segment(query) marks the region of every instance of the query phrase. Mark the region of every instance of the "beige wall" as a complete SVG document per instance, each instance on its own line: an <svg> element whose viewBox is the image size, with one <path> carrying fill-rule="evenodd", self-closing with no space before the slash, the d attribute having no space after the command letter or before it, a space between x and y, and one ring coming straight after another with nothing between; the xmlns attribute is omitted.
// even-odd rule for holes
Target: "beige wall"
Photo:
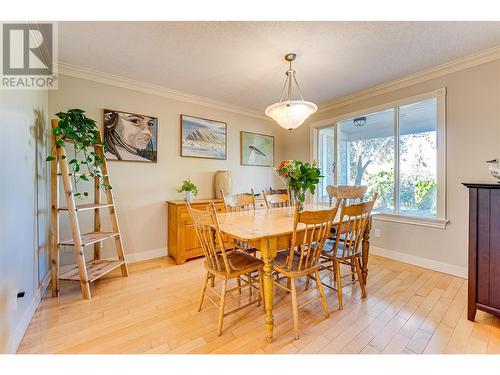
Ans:
<svg viewBox="0 0 500 375"><path fill-rule="evenodd" d="M2 132L0 139L0 197L1 201L0 228L0 352L15 352L29 323L46 285L48 269L49 194L49 167L45 161L48 150L48 96L47 91L35 90L0 90L0 128ZM15 296L21 291L25 291L25 296L19 299Z"/></svg>
<svg viewBox="0 0 500 375"><path fill-rule="evenodd" d="M60 76L59 89L49 93L50 118L58 111L73 108L80 108L86 111L87 115L102 124L102 109L107 108L157 116L159 120L158 147L158 162L154 164L133 162L113 161L108 162L126 252L130 255L129 259L136 259L157 253L166 254L167 235L166 200L183 198L183 194L175 192L183 179L190 177L199 188L199 198L214 198L213 183L216 170L231 170L233 177L233 193L244 192L253 188L257 191L279 183L275 177L272 168L244 166L240 166L240 130L263 133L275 136L275 160L279 163L282 153L282 136L284 132L275 123L266 120L179 101L131 90L67 76ZM180 157L180 131L179 114L186 114L223 121L228 123L228 160L212 160ZM63 262L69 262L73 260L71 253L63 255ZM84 229L90 230L90 220L85 220Z"/></svg>
<svg viewBox="0 0 500 375"><path fill-rule="evenodd" d="M468 199L467 190L460 183L467 181L493 181L489 174L485 161L500 156L500 59L434 79L338 108L316 114L308 123L339 116L433 90L443 87L447 89L446 107L447 127L447 194L446 192L448 225L445 230L406 224L375 221L373 227L381 229L381 238L372 238L373 246L394 251L390 255L405 260L418 262L453 272L461 273L465 270L467 262ZM310 159L310 127L305 125L284 138L285 148L284 157L306 160Z"/></svg>

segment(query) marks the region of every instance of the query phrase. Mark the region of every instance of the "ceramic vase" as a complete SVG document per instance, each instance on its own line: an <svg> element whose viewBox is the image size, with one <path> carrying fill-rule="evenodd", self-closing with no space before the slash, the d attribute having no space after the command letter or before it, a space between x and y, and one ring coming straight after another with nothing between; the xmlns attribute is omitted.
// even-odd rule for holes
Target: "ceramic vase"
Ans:
<svg viewBox="0 0 500 375"><path fill-rule="evenodd" d="M223 190L226 195L232 195L232 179L231 172L227 170L218 170L215 175L214 186L215 194L216 198L222 199L221 190Z"/></svg>
<svg viewBox="0 0 500 375"><path fill-rule="evenodd" d="M192 203L193 198L193 194L192 191L188 191L184 192L186 193L185 199L188 203Z"/></svg>

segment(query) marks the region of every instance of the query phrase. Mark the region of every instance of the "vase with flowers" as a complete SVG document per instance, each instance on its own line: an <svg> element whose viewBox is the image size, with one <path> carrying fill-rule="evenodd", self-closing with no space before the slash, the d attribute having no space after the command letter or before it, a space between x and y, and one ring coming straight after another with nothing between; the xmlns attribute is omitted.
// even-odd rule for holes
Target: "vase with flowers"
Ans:
<svg viewBox="0 0 500 375"><path fill-rule="evenodd" d="M295 201L300 203L299 207L302 211L306 197L308 190L311 194L315 194L316 187L322 177L320 169L316 165L316 160L311 163L295 160L283 160L275 171L278 174L293 193Z"/></svg>

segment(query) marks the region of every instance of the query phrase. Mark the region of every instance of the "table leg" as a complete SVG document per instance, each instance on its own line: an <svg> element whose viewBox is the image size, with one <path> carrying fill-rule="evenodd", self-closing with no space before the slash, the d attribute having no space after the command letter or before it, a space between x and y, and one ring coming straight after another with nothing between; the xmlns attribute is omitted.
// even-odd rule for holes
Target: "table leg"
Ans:
<svg viewBox="0 0 500 375"><path fill-rule="evenodd" d="M265 317L266 339L268 343L272 342L273 338L274 319L273 314L274 283L272 278L273 264L273 260L276 256L277 250L277 238L269 238L261 240L261 248L260 248L264 265L264 295Z"/></svg>
<svg viewBox="0 0 500 375"><path fill-rule="evenodd" d="M362 273L363 281L366 285L368 270L369 246L369 238L372 225L372 218L370 217L363 235L362 246Z"/></svg>

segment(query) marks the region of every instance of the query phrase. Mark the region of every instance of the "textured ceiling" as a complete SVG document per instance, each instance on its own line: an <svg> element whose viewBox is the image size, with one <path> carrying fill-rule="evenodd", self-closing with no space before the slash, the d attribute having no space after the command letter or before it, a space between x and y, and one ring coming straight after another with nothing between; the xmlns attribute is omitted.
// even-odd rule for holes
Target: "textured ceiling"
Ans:
<svg viewBox="0 0 500 375"><path fill-rule="evenodd" d="M297 52L295 70L305 99L321 103L483 50L500 44L500 22L60 22L59 27L59 55L62 62L128 78L261 111L279 98L287 67L283 57L286 52Z"/></svg>

